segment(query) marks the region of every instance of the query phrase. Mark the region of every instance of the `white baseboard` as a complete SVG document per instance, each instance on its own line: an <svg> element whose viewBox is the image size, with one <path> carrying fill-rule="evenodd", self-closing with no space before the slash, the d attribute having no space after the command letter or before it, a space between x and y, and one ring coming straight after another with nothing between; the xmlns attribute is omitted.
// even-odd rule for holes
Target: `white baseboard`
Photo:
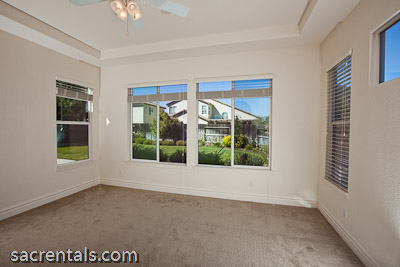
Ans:
<svg viewBox="0 0 400 267"><path fill-rule="evenodd" d="M317 200L307 200L301 199L297 197L285 197L273 196L257 195L237 193L223 192L213 191L198 189L182 187L154 184L140 183L131 181L112 179L102 178L100 183L104 185L116 186L162 192L206 197L245 201L263 203L282 205L294 206L307 207L317 207Z"/></svg>
<svg viewBox="0 0 400 267"><path fill-rule="evenodd" d="M65 189L40 197L33 199L11 207L4 209L0 211L0 221L32 209L48 203L59 199L78 192L89 188L99 184L101 180L97 179L94 179Z"/></svg>
<svg viewBox="0 0 400 267"><path fill-rule="evenodd" d="M364 265L368 267L379 267L379 265L373 258L353 236L343 227L339 221L335 219L335 218L324 205L324 204L318 201L318 208L321 213L346 243L353 251L359 258Z"/></svg>

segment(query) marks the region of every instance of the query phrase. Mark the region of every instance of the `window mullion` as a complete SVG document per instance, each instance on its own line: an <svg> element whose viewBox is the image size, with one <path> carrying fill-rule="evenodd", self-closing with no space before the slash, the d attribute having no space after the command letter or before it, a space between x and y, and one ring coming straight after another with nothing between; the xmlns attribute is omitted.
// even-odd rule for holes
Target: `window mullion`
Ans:
<svg viewBox="0 0 400 267"><path fill-rule="evenodd" d="M235 124L234 120L235 112L234 99L231 99L231 133L231 166L234 166L234 150L235 146L234 145L235 141L234 136L235 136L234 129Z"/></svg>
<svg viewBox="0 0 400 267"><path fill-rule="evenodd" d="M157 102L157 130L156 151L156 158L157 162L160 162L160 148L159 144L160 130L160 111L159 102Z"/></svg>

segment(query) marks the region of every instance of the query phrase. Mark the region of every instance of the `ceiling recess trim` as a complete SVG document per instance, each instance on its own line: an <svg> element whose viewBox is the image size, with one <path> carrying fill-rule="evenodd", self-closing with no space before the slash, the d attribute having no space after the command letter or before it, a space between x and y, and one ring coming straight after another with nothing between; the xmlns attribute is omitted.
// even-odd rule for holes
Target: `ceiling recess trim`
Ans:
<svg viewBox="0 0 400 267"><path fill-rule="evenodd" d="M53 39L63 43L67 45L91 56L95 58L100 59L101 52L98 50L65 33L46 23L16 8L3 1L0 1L0 15L27 27L33 30L43 34Z"/></svg>

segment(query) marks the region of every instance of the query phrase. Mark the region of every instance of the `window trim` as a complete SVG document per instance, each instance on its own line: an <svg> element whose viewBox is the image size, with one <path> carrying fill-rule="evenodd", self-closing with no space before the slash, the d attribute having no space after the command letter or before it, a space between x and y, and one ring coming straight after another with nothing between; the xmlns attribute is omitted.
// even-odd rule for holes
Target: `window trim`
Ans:
<svg viewBox="0 0 400 267"><path fill-rule="evenodd" d="M160 162L159 134L160 118L160 100L155 101L150 101L158 103L157 104L156 112L157 120L156 155L156 160L141 159L133 158L133 151L132 147L133 141L132 137L133 127L132 121L133 115L133 111L132 106L134 102L129 102L129 100L127 104L128 108L128 138L129 142L128 146L129 152L129 157L128 162L143 162L161 164L174 164L182 166L187 166L187 162L183 163L175 162ZM177 80L175 81L153 82L139 83L129 84L125 86L129 93L132 88L147 87L157 87L157 92L156 96L161 95L159 87L173 85L186 85L188 91L189 80ZM187 101L187 90L185 93L178 93L186 95L186 99L182 99L181 101ZM187 144L186 147L186 154L187 152Z"/></svg>
<svg viewBox="0 0 400 267"><path fill-rule="evenodd" d="M84 100L71 97L63 96L57 96L58 89L55 85L55 109L57 113L57 97L59 97L88 102L88 122L74 121L62 121L58 120L56 115L55 123L56 133L57 133L57 127L59 124L80 125L88 125L88 159L81 160L77 161L58 164L57 157L58 152L57 139L57 134L55 136L55 141L56 147L55 145L56 165L56 170L62 170L71 169L76 167L85 166L89 163L93 161L93 157L92 152L93 151L92 144L92 130L93 106L93 101L88 100ZM57 80L69 83L72 83L79 86L87 87L93 91L93 87L88 86L76 81L62 77L56 75L55 84Z"/></svg>
<svg viewBox="0 0 400 267"><path fill-rule="evenodd" d="M381 78L381 65L380 67L381 61L381 49L380 34L392 26L400 20L400 9L391 16L370 32L370 49L369 72L369 86L371 87L386 83L391 81L380 82ZM394 80L398 79L399 77L395 79Z"/></svg>
<svg viewBox="0 0 400 267"><path fill-rule="evenodd" d="M248 169L261 170L265 170L272 171L272 161L271 157L272 145L272 111L273 99L272 95L273 89L274 74L257 74L255 75L227 76L221 77L202 78L198 78L192 79L196 86L196 110L197 114L196 131L195 154L196 152L195 161L195 167L206 167L227 168ZM268 166L258 166L234 165L234 135L231 134L231 166L220 165L199 164L198 155L199 148L198 141L198 126L199 104L199 100L202 100L199 97L199 83L216 82L225 82L231 80L233 84L234 81L251 80L258 80L261 79L266 79L271 80L271 96L245 97L242 98L263 98L261 97L269 98L270 103L269 108L269 137ZM232 103L231 108L231 133L233 133L234 127L234 97L230 97L225 99L231 99ZM223 93L230 92L235 92L234 83L231 91L222 91Z"/></svg>
<svg viewBox="0 0 400 267"><path fill-rule="evenodd" d="M324 161L325 159L324 174L324 180L331 184L336 188L347 195L349 194L350 190L349 182L350 166L350 136L348 142L348 157L347 170L348 168L347 177L347 188L343 188L343 187L336 184L332 178L328 178L326 174L328 166L327 167L328 153L328 145L329 131L333 131L334 125L341 125L348 124L351 129L351 114L349 119L340 121L339 122L335 121L330 121L330 116L335 110L333 105L331 106L331 110L329 110L330 106L329 102L330 100L329 94L330 92L330 85L329 72L333 69L337 67L340 63L350 57L351 62L353 63L353 59L352 56L353 50L349 48L349 52L339 60L330 66L328 70L325 71L326 75L326 86L327 90L326 103L326 125L325 152L325 156ZM351 91L350 92L350 115L351 113ZM333 129L329 129L330 126ZM351 90L351 85L349 89ZM349 74L352 75L352 72Z"/></svg>

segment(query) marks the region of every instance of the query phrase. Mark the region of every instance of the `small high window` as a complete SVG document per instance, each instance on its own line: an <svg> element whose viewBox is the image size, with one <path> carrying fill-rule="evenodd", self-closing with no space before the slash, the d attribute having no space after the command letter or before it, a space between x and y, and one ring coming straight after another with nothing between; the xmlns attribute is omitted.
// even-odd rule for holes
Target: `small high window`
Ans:
<svg viewBox="0 0 400 267"><path fill-rule="evenodd" d="M381 83L400 77L400 19L398 21L388 27L379 34L380 50L380 61L379 82Z"/></svg>

